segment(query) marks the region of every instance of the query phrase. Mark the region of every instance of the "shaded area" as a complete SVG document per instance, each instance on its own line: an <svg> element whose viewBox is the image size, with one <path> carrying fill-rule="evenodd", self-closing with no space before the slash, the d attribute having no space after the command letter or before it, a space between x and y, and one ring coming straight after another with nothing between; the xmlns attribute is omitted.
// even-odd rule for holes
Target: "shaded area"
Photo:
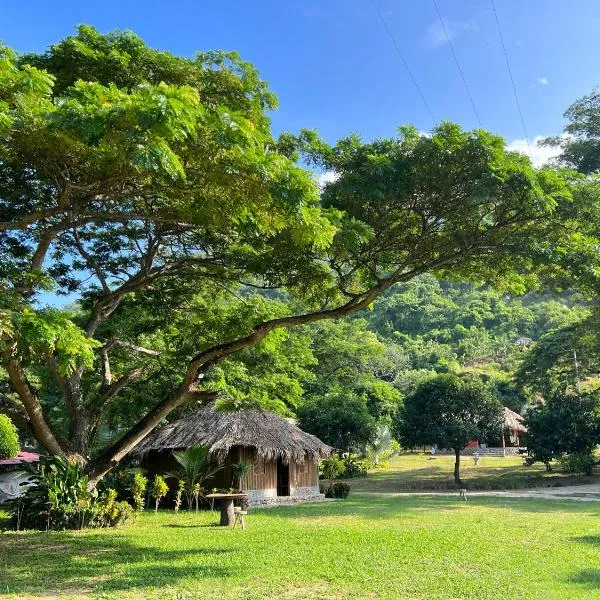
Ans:
<svg viewBox="0 0 600 600"><path fill-rule="evenodd" d="M230 548L208 548L198 547L175 550L160 549L160 532L156 536L154 546L137 546L126 540L126 530L118 532L107 530L102 532L26 533L3 533L0 538L2 549L0 556L0 565L2 592L17 594L40 592L47 593L87 593L100 590L122 592L145 587L151 582L152 586L175 585L183 578L221 578L233 575L232 571L216 564L221 555L235 551Z"/></svg>

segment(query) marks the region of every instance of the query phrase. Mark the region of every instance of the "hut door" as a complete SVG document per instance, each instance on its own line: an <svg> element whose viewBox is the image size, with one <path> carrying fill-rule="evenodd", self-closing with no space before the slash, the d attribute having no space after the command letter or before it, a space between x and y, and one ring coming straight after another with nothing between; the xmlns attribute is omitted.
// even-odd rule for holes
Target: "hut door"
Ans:
<svg viewBox="0 0 600 600"><path fill-rule="evenodd" d="M289 465L284 464L281 458L277 458L277 496L290 496L289 475Z"/></svg>

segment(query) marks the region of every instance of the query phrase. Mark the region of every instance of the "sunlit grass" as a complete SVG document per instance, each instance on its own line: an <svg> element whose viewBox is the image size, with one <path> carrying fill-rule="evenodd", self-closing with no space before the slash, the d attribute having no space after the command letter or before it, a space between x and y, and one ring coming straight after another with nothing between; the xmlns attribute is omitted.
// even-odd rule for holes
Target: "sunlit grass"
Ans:
<svg viewBox="0 0 600 600"><path fill-rule="evenodd" d="M219 520L214 513L149 512L124 529L55 533L0 533L0 594L17 597L53 596L68 597L91 595L104 598L424 598L600 598L600 504L562 501L473 498L465 504L452 497L403 497L355 494L345 501L311 504L250 511L247 531L233 530L212 526Z"/></svg>
<svg viewBox="0 0 600 600"><path fill-rule="evenodd" d="M471 456L461 456L461 478L468 489L509 489L539 487L547 487L600 482L600 477L571 476L557 471L547 472L544 465L538 463L525 467L523 457L514 456L500 457L481 457L476 467ZM452 489L456 487L453 480L454 456L438 454L434 460L426 453L401 455L392 459L390 463L372 471L367 479L358 479L351 482L354 490L390 492L412 490L437 490Z"/></svg>

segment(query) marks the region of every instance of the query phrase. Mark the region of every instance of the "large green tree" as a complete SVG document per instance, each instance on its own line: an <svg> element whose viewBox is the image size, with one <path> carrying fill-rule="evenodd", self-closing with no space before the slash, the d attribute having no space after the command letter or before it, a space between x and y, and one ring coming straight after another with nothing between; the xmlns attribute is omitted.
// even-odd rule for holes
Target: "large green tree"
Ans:
<svg viewBox="0 0 600 600"><path fill-rule="evenodd" d="M526 415L525 423L528 429L527 440L530 462L538 461L546 464L547 469L551 470L550 461L571 453L584 454L591 454L599 440L600 430L600 404L597 392L582 394L566 394L558 392L549 397L545 403L531 408Z"/></svg>
<svg viewBox="0 0 600 600"><path fill-rule="evenodd" d="M503 422L502 406L480 379L471 376L460 378L454 375L447 374L437 376L423 383L405 399L396 416L394 429L399 442L409 448L427 444L435 444L442 448L452 448L455 454L454 481L460 485L460 454L470 441L482 441L499 437Z"/></svg>
<svg viewBox="0 0 600 600"><path fill-rule="evenodd" d="M525 157L505 151L503 139L483 131L463 132L457 125L443 124L427 136L407 127L396 137L367 144L352 136L331 147L310 133L273 139L267 114L276 101L254 68L234 54L207 52L190 59L151 49L132 33L100 34L92 27L85 27L41 54L20 56L4 46L0 51L0 204L1 358L11 390L2 400L2 410L31 432L50 453L83 461L93 484L168 415L193 400L203 402L217 395L209 376L227 358L262 341L277 329L345 316L367 307L391 285L440 268L493 280L529 266L527 247L543 221L568 193L559 175L533 169ZM132 425L100 453L90 456L90 442L112 408L141 387L151 386L155 373L160 383L131 417ZM324 189L321 202L311 174L296 164L297 147L324 168L336 170L339 178ZM255 289L283 289L292 301L276 312L265 309ZM45 306L47 290L78 300L72 315ZM184 322L185 341L171 325ZM233 296L237 302L221 303L224 295ZM171 327L165 336L159 331L164 322Z"/></svg>

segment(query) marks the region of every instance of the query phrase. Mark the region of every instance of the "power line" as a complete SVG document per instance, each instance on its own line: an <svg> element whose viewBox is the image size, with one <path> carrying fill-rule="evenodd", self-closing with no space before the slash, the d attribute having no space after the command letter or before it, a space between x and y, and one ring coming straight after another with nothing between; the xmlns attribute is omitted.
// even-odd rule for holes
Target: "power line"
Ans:
<svg viewBox="0 0 600 600"><path fill-rule="evenodd" d="M498 16L496 9L494 0L491 0L491 2L503 51L514 95L515 101L519 115L529 154L531 158L531 149L529 143L529 139L521 107L518 96L517 91L508 56Z"/></svg>
<svg viewBox="0 0 600 600"><path fill-rule="evenodd" d="M402 62L404 67L417 91L426 109L434 124L434 125L438 122L426 100L425 96L406 60L388 24L377 3L377 0L372 0L377 13L395 48Z"/></svg>
<svg viewBox="0 0 600 600"><path fill-rule="evenodd" d="M476 117L479 126L482 127L482 123L473 98L456 54L454 48L442 17L436 0L432 0L439 20L452 54L455 63L463 83L466 92Z"/></svg>

